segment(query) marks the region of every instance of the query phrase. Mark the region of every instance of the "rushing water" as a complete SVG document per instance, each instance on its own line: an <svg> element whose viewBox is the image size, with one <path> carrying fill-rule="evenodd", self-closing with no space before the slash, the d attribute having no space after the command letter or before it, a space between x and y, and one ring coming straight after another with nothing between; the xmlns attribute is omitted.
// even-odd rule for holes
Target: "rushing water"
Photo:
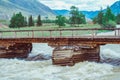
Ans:
<svg viewBox="0 0 120 80"><path fill-rule="evenodd" d="M67 66L65 67L52 65L52 61L51 60L41 61L27 61L15 59L0 59L0 80L120 80L120 66L115 66L108 63L103 63L87 62L82 62L75 64L76 65L71 67ZM119 59L120 57L120 45L112 45L111 44L107 45L101 46L101 57L102 59L107 58L111 58ZM52 53L53 48L51 48L45 44L33 44L33 49L30 56L33 56L42 53L45 55L49 55L49 57Z"/></svg>
<svg viewBox="0 0 120 80"><path fill-rule="evenodd" d="M101 48L100 53L101 59L101 63L90 62L86 62L88 61L78 63L71 67L67 66L65 67L52 65L52 61L51 60L39 61L28 61L16 59L0 59L0 80L120 80L120 48L119 50L120 46L119 44L112 45L114 44L107 44L109 45L104 45L99 48ZM40 54L45 55L43 56L48 57L52 55L52 50L54 49L50 47L46 44L40 44L34 43L33 45L33 49L30 55L29 55L30 57L33 56ZM110 34L109 32L108 34ZM100 35L102 35L101 33Z"/></svg>

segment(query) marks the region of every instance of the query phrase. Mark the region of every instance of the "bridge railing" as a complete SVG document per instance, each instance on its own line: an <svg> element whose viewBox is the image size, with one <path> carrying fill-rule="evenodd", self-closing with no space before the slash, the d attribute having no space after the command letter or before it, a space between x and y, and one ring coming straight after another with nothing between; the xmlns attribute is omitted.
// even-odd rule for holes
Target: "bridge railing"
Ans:
<svg viewBox="0 0 120 80"><path fill-rule="evenodd" d="M91 29L59 29L51 30L53 29L49 30L14 30L4 31L0 31L0 38L49 38L60 37L58 38L65 37L92 37L90 38L99 37L106 36L108 37L113 36L111 37L116 37L120 36L120 28L93 28Z"/></svg>

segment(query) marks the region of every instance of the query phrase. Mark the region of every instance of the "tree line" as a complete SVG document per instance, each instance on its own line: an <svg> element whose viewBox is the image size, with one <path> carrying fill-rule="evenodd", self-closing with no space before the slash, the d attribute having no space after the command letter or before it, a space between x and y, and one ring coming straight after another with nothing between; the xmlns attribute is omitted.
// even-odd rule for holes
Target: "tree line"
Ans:
<svg viewBox="0 0 120 80"><path fill-rule="evenodd" d="M57 16L56 17L56 24L58 24L60 26L65 26L65 23L71 24L71 26L79 26L79 24L86 24L85 14L84 16L81 11L80 13L79 10L77 7L73 6L71 6L70 11L70 17L68 21L64 16L61 15Z"/></svg>
<svg viewBox="0 0 120 80"><path fill-rule="evenodd" d="M116 16L113 14L109 6L108 5L106 12L105 12L101 9L98 14L93 20L94 23L98 23L100 25L104 28L115 28L116 24L120 24L120 14L119 14Z"/></svg>
<svg viewBox="0 0 120 80"><path fill-rule="evenodd" d="M29 16L29 18L24 17L21 12L17 13L18 14L13 14L12 18L11 18L9 27L12 28L18 28L28 26L42 26L42 23L54 23L58 25L60 26L58 27L65 26L66 24L66 23L71 25L72 26L79 26L79 24L86 24L86 22L85 15L80 12L78 8L74 6L71 6L70 11L70 15L69 19L66 19L66 17L61 15L57 16L56 15L56 20L51 20L47 18L49 17L46 17L46 20L41 20L41 16L39 14L36 21L35 22L33 18L31 14L31 16ZM95 23L99 24L104 28L114 28L117 22L117 24L120 24L120 14L119 14L115 16L112 12L109 6L108 6L106 10L107 11L105 11L101 9L98 13L98 15L94 18L93 19L93 23L94 23L97 24Z"/></svg>
<svg viewBox="0 0 120 80"><path fill-rule="evenodd" d="M56 15L56 20L49 20L47 16L46 19L47 20L41 20L41 16L39 14L36 22L33 20L32 14L31 17L30 15L28 19L21 14L23 13L20 12L16 14L13 14L12 18L11 18L9 27L12 28L18 28L28 26L35 26L35 22L37 26L42 26L42 23L54 23L58 25L60 26L58 27L65 26L66 23L71 25L72 26L79 26L79 24L85 24L86 23L85 16L86 15L84 15L80 12L79 11L77 7L73 6L70 8L70 18L69 19L65 19L67 18L61 15L57 16Z"/></svg>
<svg viewBox="0 0 120 80"><path fill-rule="evenodd" d="M27 19L27 18L23 16L21 12L14 14L13 15L10 21L9 27L12 28L17 28L29 26L30 28L30 26L34 26L35 24L34 20L33 19L32 15L28 17L30 18ZM36 22L37 27L38 26L42 26L41 16L39 14Z"/></svg>

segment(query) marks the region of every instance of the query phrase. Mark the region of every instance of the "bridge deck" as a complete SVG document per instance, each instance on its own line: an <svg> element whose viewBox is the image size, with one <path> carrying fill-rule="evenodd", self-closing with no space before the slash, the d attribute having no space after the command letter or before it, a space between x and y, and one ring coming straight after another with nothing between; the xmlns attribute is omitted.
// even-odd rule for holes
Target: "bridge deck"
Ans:
<svg viewBox="0 0 120 80"><path fill-rule="evenodd" d="M120 42L120 28L113 28L109 29L105 28L96 28L92 29L64 29L48 30L18 30L14 31L16 30L8 31L0 31L0 43L7 42L25 43L42 43L59 44L59 45L66 44L76 44L80 43L91 44L119 44Z"/></svg>

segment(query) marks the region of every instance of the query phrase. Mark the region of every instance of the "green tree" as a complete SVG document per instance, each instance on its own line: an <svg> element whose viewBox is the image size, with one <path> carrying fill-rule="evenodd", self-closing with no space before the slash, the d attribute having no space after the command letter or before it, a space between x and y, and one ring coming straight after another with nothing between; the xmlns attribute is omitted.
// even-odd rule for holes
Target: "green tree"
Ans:
<svg viewBox="0 0 120 80"><path fill-rule="evenodd" d="M79 13L78 8L74 6L71 6L70 10L71 8L70 12L71 16L70 19L70 23L75 26L75 25L78 21Z"/></svg>
<svg viewBox="0 0 120 80"><path fill-rule="evenodd" d="M116 27L115 16L112 12L109 6L108 5L105 15L104 13L103 22L103 27L106 28L115 28Z"/></svg>
<svg viewBox="0 0 120 80"><path fill-rule="evenodd" d="M98 23L98 24L102 25L103 28L115 28L116 24L115 26L116 22L115 24L115 16L112 12L109 6L108 6L106 11L107 12L103 13L101 8L101 12L100 10L98 14L93 20L94 23Z"/></svg>
<svg viewBox="0 0 120 80"><path fill-rule="evenodd" d="M28 26L34 26L34 22L32 16L33 15L31 15L28 20Z"/></svg>
<svg viewBox="0 0 120 80"><path fill-rule="evenodd" d="M79 23L77 24L86 24L85 14L84 16L81 11L79 14L79 20L78 18Z"/></svg>
<svg viewBox="0 0 120 80"><path fill-rule="evenodd" d="M109 6L108 5L104 18L105 16L104 20L105 18L105 22L108 22L110 20L115 21L115 17L111 10Z"/></svg>
<svg viewBox="0 0 120 80"><path fill-rule="evenodd" d="M41 16L39 14L37 21L37 26L42 26Z"/></svg>
<svg viewBox="0 0 120 80"><path fill-rule="evenodd" d="M28 18L24 17L24 26L27 26L27 19Z"/></svg>
<svg viewBox="0 0 120 80"><path fill-rule="evenodd" d="M94 24L98 23L97 17L95 17L92 19Z"/></svg>
<svg viewBox="0 0 120 80"><path fill-rule="evenodd" d="M77 7L73 6L69 9L71 9L70 12L71 16L70 19L69 19L71 24L75 26L75 24L78 24L79 27L79 24L85 24L86 22L85 16L80 12L79 11Z"/></svg>
<svg viewBox="0 0 120 80"><path fill-rule="evenodd" d="M120 15L119 13L116 17L116 23L119 24L120 24Z"/></svg>
<svg viewBox="0 0 120 80"><path fill-rule="evenodd" d="M102 11L102 8L101 10L98 14L97 19L98 24L102 25L103 24L103 20L104 14Z"/></svg>
<svg viewBox="0 0 120 80"><path fill-rule="evenodd" d="M9 27L12 28L17 28L24 27L25 26L24 22L25 23L24 17L21 12L18 13L13 15L10 21L10 23Z"/></svg>
<svg viewBox="0 0 120 80"><path fill-rule="evenodd" d="M58 16L56 16L56 24L60 26L58 27L62 26L66 26L65 25L66 18L64 16L60 15Z"/></svg>
<svg viewBox="0 0 120 80"><path fill-rule="evenodd" d="M102 7L101 9L98 13L98 14L94 19L93 17L93 22L96 23L100 24L101 26L104 22L104 13L102 11Z"/></svg>

